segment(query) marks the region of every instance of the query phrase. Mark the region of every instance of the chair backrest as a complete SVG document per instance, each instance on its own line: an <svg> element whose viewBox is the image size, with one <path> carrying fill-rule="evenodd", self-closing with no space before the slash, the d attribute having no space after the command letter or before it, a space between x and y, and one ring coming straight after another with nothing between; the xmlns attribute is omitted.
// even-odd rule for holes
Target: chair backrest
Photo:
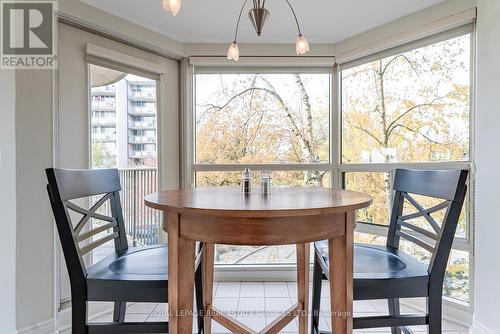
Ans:
<svg viewBox="0 0 500 334"><path fill-rule="evenodd" d="M400 248L401 238L424 249L431 254L428 271L431 277L431 281L441 286L443 280L456 229L466 194L468 170L437 170L429 171L397 169L395 176L393 188L395 192L387 242L387 247ZM433 202L427 209L417 200L415 195L422 196L422 201ZM414 212L407 214L403 213L405 208L411 207ZM432 214L438 215L439 212L441 217L441 225ZM419 224L414 223L415 218L419 220Z"/></svg>
<svg viewBox="0 0 500 334"><path fill-rule="evenodd" d="M85 278L87 273L83 256L98 247L112 240L114 241L115 251L127 250L128 246L119 193L121 189L118 170L114 169L90 170L73 170L49 168L46 172L48 183L47 188L66 263L71 280ZM90 201L97 196L101 196L88 210L74 203L73 200L86 199ZM109 203L110 215L103 214L97 212L99 208ZM70 212L82 216L77 222L72 221ZM93 227L90 223L94 219L103 222Z"/></svg>

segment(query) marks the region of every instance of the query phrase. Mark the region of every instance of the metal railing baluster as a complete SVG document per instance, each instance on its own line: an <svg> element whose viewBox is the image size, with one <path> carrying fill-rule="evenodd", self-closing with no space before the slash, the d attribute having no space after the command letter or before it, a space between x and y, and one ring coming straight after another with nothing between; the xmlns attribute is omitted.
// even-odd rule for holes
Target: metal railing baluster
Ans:
<svg viewBox="0 0 500 334"><path fill-rule="evenodd" d="M127 233L130 237L134 246L138 244L147 245L158 243L160 239L159 233L161 233L159 213L149 208L145 207L143 197L148 194L157 191L157 168L129 168L119 170L122 189L121 199Z"/></svg>

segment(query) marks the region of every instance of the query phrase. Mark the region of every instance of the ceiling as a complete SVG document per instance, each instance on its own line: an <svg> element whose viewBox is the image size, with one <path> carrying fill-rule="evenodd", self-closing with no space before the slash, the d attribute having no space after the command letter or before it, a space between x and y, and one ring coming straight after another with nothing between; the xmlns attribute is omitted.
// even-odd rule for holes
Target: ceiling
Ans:
<svg viewBox="0 0 500 334"><path fill-rule="evenodd" d="M163 10L161 0L80 0L85 3L184 43L228 43L232 41L237 17L243 0L184 0L180 13L175 18ZM303 34L311 43L335 43L438 3L444 0L290 0L297 14ZM248 18L248 13L252 1L248 1L242 17L238 41L242 43L294 43L297 33L291 12L284 0L269 0L266 5L271 15L264 29L261 38L257 36Z"/></svg>

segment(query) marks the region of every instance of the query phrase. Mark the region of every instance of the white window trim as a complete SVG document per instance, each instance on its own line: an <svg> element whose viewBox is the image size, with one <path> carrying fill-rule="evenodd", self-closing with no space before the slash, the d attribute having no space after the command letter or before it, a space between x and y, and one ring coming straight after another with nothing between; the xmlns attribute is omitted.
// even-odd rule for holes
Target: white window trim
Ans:
<svg viewBox="0 0 500 334"><path fill-rule="evenodd" d="M423 25L413 27L409 30L405 30L381 39L377 39L368 43L336 54L337 63L345 63L386 50L397 47L407 43L412 43L420 39L426 38L429 36L435 36L441 33L447 33L455 28L463 26L471 23L475 20L477 15L475 6L474 7L441 18Z"/></svg>
<svg viewBox="0 0 500 334"><path fill-rule="evenodd" d="M302 57L249 57L243 56L236 62L225 57L207 57L197 56L189 58L189 63L199 71L199 69L210 71L212 69L222 70L230 68L230 69L247 68L267 68L271 67L275 70L281 68L298 68L302 67L307 68L316 68L333 67L335 63L335 57L326 56L322 57L312 57L308 56Z"/></svg>
<svg viewBox="0 0 500 334"><path fill-rule="evenodd" d="M182 139L183 174L181 185L186 188L194 186L194 173L198 171L241 171L247 167L256 171L312 170L327 171L331 173L331 188L341 188L343 172L388 172L393 176L395 168L442 169L465 169L470 170L467 202L469 206L467 238L456 238L452 249L469 252L469 304L444 297L444 304L450 319L466 325L471 325L474 297L474 174L475 92L474 67L475 51L475 27L472 23L464 26L452 26L449 30L395 47L391 45L390 50L375 49L371 54L365 51L362 58L343 57L348 63L332 66L332 71L323 69L324 73L332 73L331 85L330 128L330 163L314 164L195 164L194 140L195 126L193 121L195 92L194 73L237 73L251 72L247 62L245 66L226 67L227 62L219 57L210 57L209 61L183 60L182 73L185 78L182 86L184 103L182 121ZM471 55L470 106L469 161L431 162L400 163L342 164L340 160L341 154L341 118L340 69L363 63L372 56L405 51L411 46L418 47L452 38L467 33L471 33ZM217 265L216 274L218 278L226 280L280 280L295 279L295 266L287 264L277 265ZM322 73L317 68L312 72L310 66L304 66L304 60L297 60L295 66L273 68L274 58L259 57L258 66L251 69L260 73L283 73L298 72ZM372 225L360 224L358 231L382 236L386 235L387 227ZM469 19L473 13L468 12L463 14ZM195 69L193 63L202 66Z"/></svg>

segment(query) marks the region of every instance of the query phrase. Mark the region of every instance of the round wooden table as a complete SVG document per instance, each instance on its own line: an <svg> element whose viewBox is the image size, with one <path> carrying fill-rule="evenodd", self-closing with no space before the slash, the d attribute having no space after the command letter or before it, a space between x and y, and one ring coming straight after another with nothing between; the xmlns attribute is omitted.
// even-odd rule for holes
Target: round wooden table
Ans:
<svg viewBox="0 0 500 334"><path fill-rule="evenodd" d="M355 210L369 206L373 200L369 195L350 191L319 188L273 188L270 195L261 195L257 189L250 195L243 195L240 189L221 187L217 188L200 188L159 192L146 196L145 201L147 206L163 211L163 229L168 233L169 309L169 332L173 334L192 333L192 320L195 258L195 241L203 242L202 264L205 317L205 334L211 334L211 318L234 333L241 334L258 333L239 322L212 307L214 251L214 244L245 245L281 245L296 244L297 268L298 302L280 317L262 329L259 333L277 333L298 315L299 322L299 334L307 333L307 318L308 301L310 242L329 239L329 267L332 327L334 333L352 333L353 259L353 237L355 217Z"/></svg>

